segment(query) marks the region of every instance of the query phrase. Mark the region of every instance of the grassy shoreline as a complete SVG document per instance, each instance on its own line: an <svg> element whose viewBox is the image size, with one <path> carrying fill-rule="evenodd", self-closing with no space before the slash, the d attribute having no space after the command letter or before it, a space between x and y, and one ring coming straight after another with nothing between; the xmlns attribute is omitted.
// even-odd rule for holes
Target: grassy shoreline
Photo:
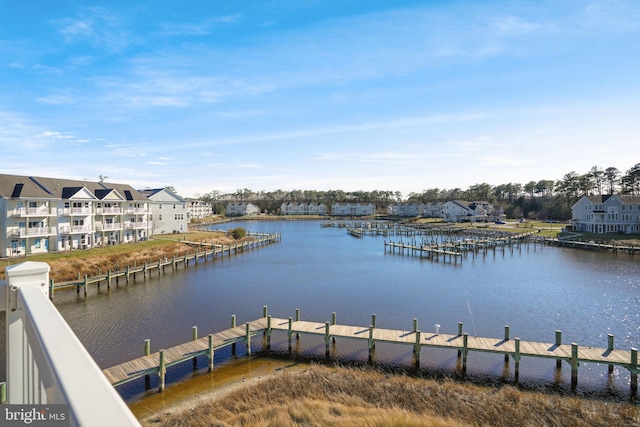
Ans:
<svg viewBox="0 0 640 427"><path fill-rule="evenodd" d="M632 426L640 423L640 408L629 402L612 402L520 390L510 385L484 386L447 379L440 380L416 378L401 374L385 372L370 367L335 367L311 365L297 370L284 370L255 381L243 382L207 399L202 397L176 412L160 411L143 419L143 425L184 427L249 425L255 426L290 425L321 426L580 426Z"/></svg>

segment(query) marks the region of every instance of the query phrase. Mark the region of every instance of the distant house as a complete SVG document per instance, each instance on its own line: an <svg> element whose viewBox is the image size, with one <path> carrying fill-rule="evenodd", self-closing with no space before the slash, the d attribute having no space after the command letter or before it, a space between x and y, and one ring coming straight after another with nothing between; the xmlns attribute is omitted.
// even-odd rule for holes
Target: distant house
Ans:
<svg viewBox="0 0 640 427"><path fill-rule="evenodd" d="M9 175L0 174L0 257L10 257L33 254L89 248L100 246L132 242L147 238L149 234L149 203L146 197L128 185L44 177Z"/></svg>
<svg viewBox="0 0 640 427"><path fill-rule="evenodd" d="M340 216L369 216L375 214L375 207L373 203L334 203L331 207L331 215Z"/></svg>
<svg viewBox="0 0 640 427"><path fill-rule="evenodd" d="M188 198L186 199L189 220L194 219L200 219L205 218L211 216L213 211L211 203L196 199Z"/></svg>
<svg viewBox="0 0 640 427"><path fill-rule="evenodd" d="M151 189L139 190L140 193L145 195L149 199L151 208L152 216L151 220L152 228L152 234L163 234L180 233L188 231L189 217L187 207L187 201L166 188L159 188L157 189Z"/></svg>
<svg viewBox="0 0 640 427"><path fill-rule="evenodd" d="M438 218L442 216L442 204L438 202L431 202L427 203L399 203L393 204L388 207L388 214L392 216L409 217L416 217L418 216L428 218Z"/></svg>
<svg viewBox="0 0 640 427"><path fill-rule="evenodd" d="M595 233L626 233L633 234L640 233L640 196L612 195L584 196L577 201L572 207L572 213L571 226L574 231L579 231Z"/></svg>
<svg viewBox="0 0 640 427"><path fill-rule="evenodd" d="M409 217L423 216L425 209L425 203L396 203L388 206L388 214L392 216Z"/></svg>
<svg viewBox="0 0 640 427"><path fill-rule="evenodd" d="M281 205L281 214L286 215L326 215L326 207L324 203L317 203L295 202L286 202Z"/></svg>
<svg viewBox="0 0 640 427"><path fill-rule="evenodd" d="M445 202L442 207L442 217L445 222L468 222L491 221L503 220L505 218L504 213L501 207L496 208L488 202L480 201L471 201L456 200Z"/></svg>
<svg viewBox="0 0 640 427"><path fill-rule="evenodd" d="M443 214L443 202L429 202L425 204L425 208L424 212L423 217L430 218L442 218Z"/></svg>
<svg viewBox="0 0 640 427"><path fill-rule="evenodd" d="M255 215L259 214L260 210L257 206L251 203L228 203L226 206L226 216L238 216Z"/></svg>

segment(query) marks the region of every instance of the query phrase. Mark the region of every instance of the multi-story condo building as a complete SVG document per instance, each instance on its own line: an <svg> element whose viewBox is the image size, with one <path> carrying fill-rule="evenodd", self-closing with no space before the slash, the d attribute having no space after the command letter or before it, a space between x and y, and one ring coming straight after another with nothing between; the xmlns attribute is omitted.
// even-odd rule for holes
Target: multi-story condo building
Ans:
<svg viewBox="0 0 640 427"><path fill-rule="evenodd" d="M149 234L149 203L146 197L128 185L39 177L0 174L0 257L9 257L32 254L88 248L113 244L125 243L146 239Z"/></svg>
<svg viewBox="0 0 640 427"><path fill-rule="evenodd" d="M226 206L226 216L236 216L255 215L259 214L260 210L259 207L251 203L228 203Z"/></svg>
<svg viewBox="0 0 640 427"><path fill-rule="evenodd" d="M601 195L597 196L584 196L577 201L572 207L572 213L571 226L574 231L581 231L595 233L626 233L631 234L640 233L640 196L614 195Z"/></svg>
<svg viewBox="0 0 640 427"><path fill-rule="evenodd" d="M205 218L211 216L213 211L211 203L196 199L186 198L187 208L189 216L189 219L200 219Z"/></svg>
<svg viewBox="0 0 640 427"><path fill-rule="evenodd" d="M139 190L140 193L144 195L149 199L150 203L151 217L150 215L151 234L163 234L182 233L188 231L189 215L187 208L187 202L182 198L167 188L161 188L157 189L149 189Z"/></svg>
<svg viewBox="0 0 640 427"><path fill-rule="evenodd" d="M281 205L281 214L286 215L326 215L326 207L324 203L320 203L290 202L286 202Z"/></svg>
<svg viewBox="0 0 640 427"><path fill-rule="evenodd" d="M375 214L375 207L373 203L334 203L331 207L331 215L342 216L367 216Z"/></svg>

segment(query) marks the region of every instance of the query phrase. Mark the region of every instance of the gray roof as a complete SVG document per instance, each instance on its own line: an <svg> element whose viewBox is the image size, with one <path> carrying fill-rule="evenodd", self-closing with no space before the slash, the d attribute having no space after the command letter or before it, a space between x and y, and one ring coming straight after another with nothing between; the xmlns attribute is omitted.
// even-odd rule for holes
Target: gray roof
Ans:
<svg viewBox="0 0 640 427"><path fill-rule="evenodd" d="M25 198L36 199L40 198L49 199L68 199L79 191L85 188L95 195L98 199L102 199L113 190L117 191L119 194L127 200L134 200L147 201L146 197L138 192L132 187L126 184L118 184L44 177L26 176L0 174L0 196L7 199L11 198L27 199Z"/></svg>

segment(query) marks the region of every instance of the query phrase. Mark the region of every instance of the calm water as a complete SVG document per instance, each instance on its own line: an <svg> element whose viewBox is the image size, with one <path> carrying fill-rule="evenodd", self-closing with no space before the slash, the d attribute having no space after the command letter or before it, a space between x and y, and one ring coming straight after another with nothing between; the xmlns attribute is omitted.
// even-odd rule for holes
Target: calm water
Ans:
<svg viewBox="0 0 640 427"><path fill-rule="evenodd" d="M553 343L556 328L562 330L564 343L575 342L582 346L607 347L607 333L615 334L615 347L626 349L640 346L640 257L529 245L465 259L456 265L384 252L384 237L353 238L340 228L321 228L317 221L279 221L275 222L244 222L239 225L250 231L282 233L280 243L159 276L111 291L91 289L88 300L77 300L75 292L56 293L56 306L101 367L108 367L142 355L144 339L151 339L152 352L190 340L192 326L198 325L200 337L229 327L232 313L237 316L238 324L261 317L263 304L274 317L291 317L299 307L302 319L323 322L335 311L339 323L366 326L371 322L371 313L376 313L378 327L411 330L413 318L418 318L420 330L433 331L437 322L442 333L456 333L458 321L470 335L502 337L505 325L510 325L511 337ZM629 373L618 367L610 379L605 366L583 363L579 370L579 392L629 397ZM565 387L570 381L570 367L565 363L561 374L555 378L555 361L525 358L521 362L520 382L537 386ZM470 353L467 373L494 380L513 378L513 361L507 371L502 356ZM456 371L456 351L423 349L421 356L421 370L448 373ZM378 345L375 361L391 366L410 367L412 358L411 346ZM367 361L367 342L337 341L336 356L347 361ZM324 338L301 336L301 352L312 357L324 355ZM119 388L125 399L138 399L145 389L142 380ZM168 381L175 382L192 376L191 364L186 363L183 368L168 370ZM277 351L287 349L286 333L274 336L271 347ZM216 364L231 359L229 351L216 352ZM410 240L406 237L385 237L391 241ZM257 351L260 347L257 339L251 346ZM232 223L220 228L239 226Z"/></svg>

